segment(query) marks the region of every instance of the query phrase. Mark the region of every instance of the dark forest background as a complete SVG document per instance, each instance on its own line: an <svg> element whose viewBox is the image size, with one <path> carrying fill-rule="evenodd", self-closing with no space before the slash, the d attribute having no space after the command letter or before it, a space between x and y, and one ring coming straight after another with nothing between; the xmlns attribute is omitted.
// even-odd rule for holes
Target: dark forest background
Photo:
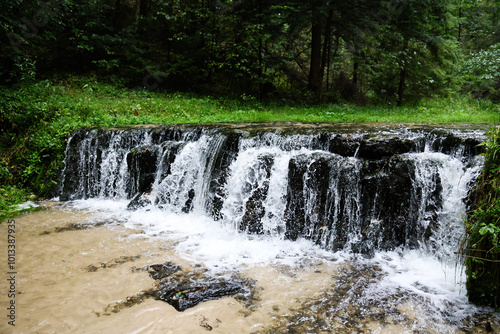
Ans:
<svg viewBox="0 0 500 334"><path fill-rule="evenodd" d="M500 99L500 0L355 0L343 1L309 0L304 1L224 0L55 0L41 1L13 0L0 2L1 37L0 64L0 82L10 86L23 81L69 75L92 75L126 87L153 90L186 91L204 94L246 96L258 99L299 99L334 102L345 101L360 104L399 104L424 97L444 96L459 92L470 93L479 98Z"/></svg>

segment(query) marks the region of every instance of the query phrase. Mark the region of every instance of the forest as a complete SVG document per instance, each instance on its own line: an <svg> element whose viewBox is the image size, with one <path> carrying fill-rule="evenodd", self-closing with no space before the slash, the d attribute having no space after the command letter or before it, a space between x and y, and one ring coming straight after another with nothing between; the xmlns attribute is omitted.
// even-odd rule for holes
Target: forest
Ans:
<svg viewBox="0 0 500 334"><path fill-rule="evenodd" d="M201 0L162 1L156 0L59 0L39 1L13 0L0 3L2 49L0 53L0 81L9 87L22 81L65 75L93 75L130 88L251 97L259 100L274 99L339 102L344 101L360 104L402 104L424 97L444 96L459 92L496 100L500 99L500 0L372 0L330 1L324 0L290 1L238 0L233 1Z"/></svg>

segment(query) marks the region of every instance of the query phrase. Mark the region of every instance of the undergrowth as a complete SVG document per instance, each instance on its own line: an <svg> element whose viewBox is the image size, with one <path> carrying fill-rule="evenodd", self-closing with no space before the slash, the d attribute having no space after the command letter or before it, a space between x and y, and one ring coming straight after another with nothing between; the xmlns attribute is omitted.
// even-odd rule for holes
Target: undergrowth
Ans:
<svg viewBox="0 0 500 334"><path fill-rule="evenodd" d="M476 303L493 307L500 308L500 128L491 131L489 140L484 143L485 149L485 162L482 173L479 178L475 191L475 198L474 209L467 222L467 239L466 258L465 262L467 275L467 288L470 301Z"/></svg>
<svg viewBox="0 0 500 334"><path fill-rule="evenodd" d="M25 189L21 189L14 186L3 186L0 190L0 223L6 219L14 217L20 213L25 212L32 211L39 208L38 206L22 206L21 204L26 202L30 200L34 200L36 196Z"/></svg>

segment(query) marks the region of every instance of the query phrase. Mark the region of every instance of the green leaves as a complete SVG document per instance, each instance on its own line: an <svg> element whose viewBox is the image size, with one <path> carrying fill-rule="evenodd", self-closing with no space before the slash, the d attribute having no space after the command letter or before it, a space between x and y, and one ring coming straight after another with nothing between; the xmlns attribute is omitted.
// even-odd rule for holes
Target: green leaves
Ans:
<svg viewBox="0 0 500 334"><path fill-rule="evenodd" d="M500 307L500 301L498 297L500 293L500 179L500 129L496 128L490 134L490 139L483 145L485 149L484 155L485 159L484 167L475 190L476 198L473 211L467 220L467 247L466 256L467 288L470 300L476 303L487 305L494 307Z"/></svg>
<svg viewBox="0 0 500 334"><path fill-rule="evenodd" d="M480 225L482 226L479 230L479 234L483 236L487 235L488 234L491 239L493 244L495 248L499 248L500 250L500 246L498 243L500 235L500 227L493 224L494 223L486 224L484 223Z"/></svg>

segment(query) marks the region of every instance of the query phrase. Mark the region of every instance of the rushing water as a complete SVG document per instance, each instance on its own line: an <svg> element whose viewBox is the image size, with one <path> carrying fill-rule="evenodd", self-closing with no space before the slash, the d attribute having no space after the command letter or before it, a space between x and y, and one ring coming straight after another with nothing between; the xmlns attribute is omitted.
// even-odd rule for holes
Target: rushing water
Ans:
<svg viewBox="0 0 500 334"><path fill-rule="evenodd" d="M105 226L135 231L120 241L161 245L164 256L150 255L160 262L175 260L189 266L200 266L214 275L236 272L255 280L255 300L247 310L234 316L246 318L247 323L231 322L231 316L210 312L211 324L201 328L224 332L285 333L289 332L384 333L456 333L500 328L497 317L489 310L475 307L467 302L463 265L456 254L464 233L463 221L468 195L482 165L476 145L485 138L482 131L467 129L430 129L410 127L354 129L309 126L298 131L292 127L193 127L146 127L108 130L86 129L75 132L69 140L61 185L61 198L66 209L91 215L83 221L91 226L106 220Z"/></svg>

